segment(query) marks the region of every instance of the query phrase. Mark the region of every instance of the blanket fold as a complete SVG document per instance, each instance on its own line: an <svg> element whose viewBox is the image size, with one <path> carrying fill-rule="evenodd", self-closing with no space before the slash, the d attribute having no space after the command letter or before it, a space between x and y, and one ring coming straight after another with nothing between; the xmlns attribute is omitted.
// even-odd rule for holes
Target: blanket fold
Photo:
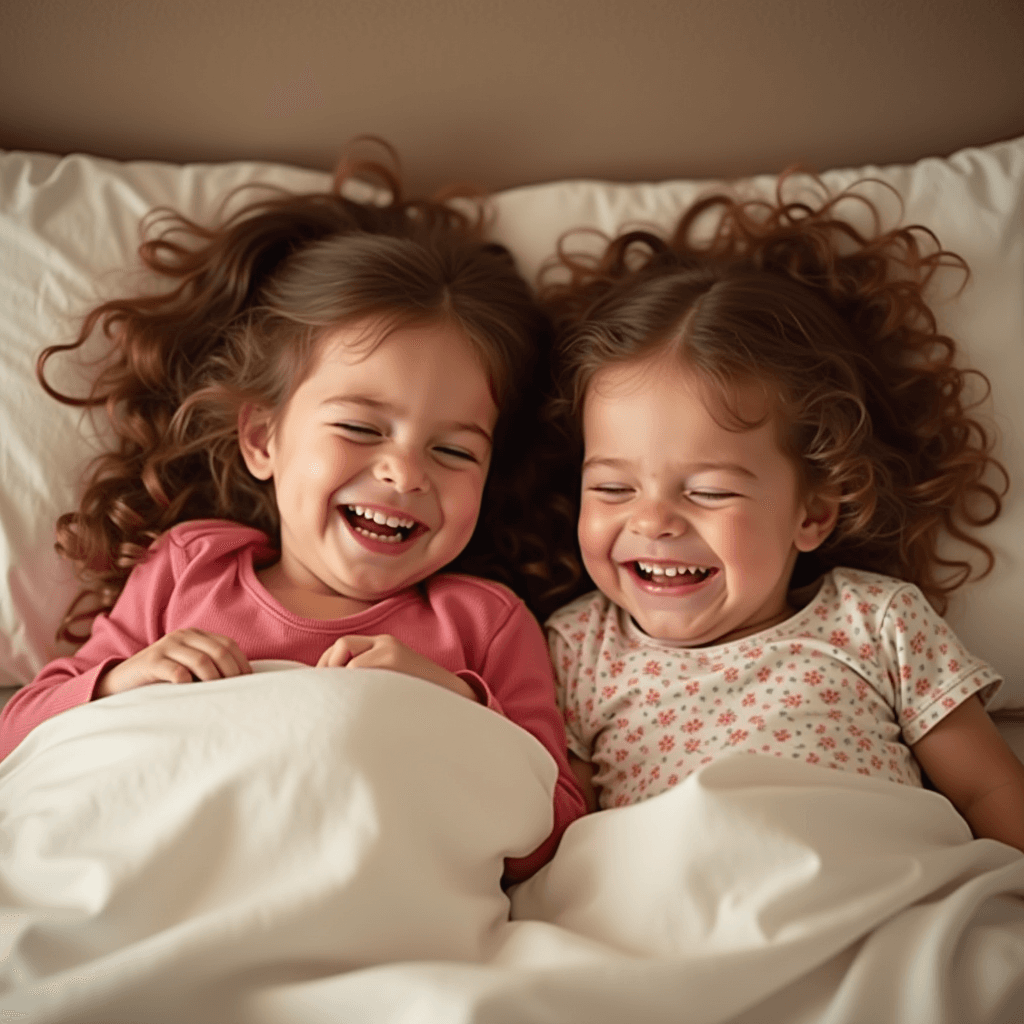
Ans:
<svg viewBox="0 0 1024 1024"><path fill-rule="evenodd" d="M677 1024L1008 1024L1024 1018L1024 856L999 842L975 840L947 800L932 792L775 758L742 754L711 764L657 798L575 821L550 864L506 895L499 886L503 859L533 850L551 828L555 764L535 738L494 713L416 679L378 670L271 668L275 671L188 687L150 686L69 711L39 726L0 766L0 1018L37 1024L322 1024L578 1024Z"/></svg>
<svg viewBox="0 0 1024 1024"><path fill-rule="evenodd" d="M335 972L402 959L480 960L508 917L508 900L500 886L504 857L526 855L544 840L552 827L552 793L557 771L548 751L528 733L491 711L425 682L387 671L300 668L188 686L155 685L73 709L42 724L0 766L0 904L7 948L0 955L0 1008L52 1004L54 1020L70 1020L94 984L121 977L130 988L195 986L306 963Z"/></svg>

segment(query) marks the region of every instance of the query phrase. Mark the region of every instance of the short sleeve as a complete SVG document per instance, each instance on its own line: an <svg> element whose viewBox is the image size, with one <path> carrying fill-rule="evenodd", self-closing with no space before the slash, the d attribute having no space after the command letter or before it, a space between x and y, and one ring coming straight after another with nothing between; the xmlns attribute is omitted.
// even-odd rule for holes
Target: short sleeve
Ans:
<svg viewBox="0 0 1024 1024"><path fill-rule="evenodd" d="M992 699L1002 680L989 665L969 654L946 623L931 606L917 587L905 585L893 597L883 619L880 649L886 659L895 697L895 712L906 743L912 746L936 724L970 697L976 695L985 703Z"/></svg>

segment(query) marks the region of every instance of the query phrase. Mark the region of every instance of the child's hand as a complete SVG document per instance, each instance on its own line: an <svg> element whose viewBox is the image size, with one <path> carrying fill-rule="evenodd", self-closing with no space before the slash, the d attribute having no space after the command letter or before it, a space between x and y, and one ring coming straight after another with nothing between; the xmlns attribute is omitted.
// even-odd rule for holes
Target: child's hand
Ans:
<svg viewBox="0 0 1024 1024"><path fill-rule="evenodd" d="M414 676L441 686L477 702L477 695L464 680L412 650L389 634L384 634L371 637L352 635L341 637L321 655L316 667L369 667L384 668Z"/></svg>
<svg viewBox="0 0 1024 1024"><path fill-rule="evenodd" d="M107 696L156 682L189 683L195 679L204 681L252 673L252 669L245 655L231 638L197 629L183 629L168 634L112 668L102 676L94 691L94 698Z"/></svg>

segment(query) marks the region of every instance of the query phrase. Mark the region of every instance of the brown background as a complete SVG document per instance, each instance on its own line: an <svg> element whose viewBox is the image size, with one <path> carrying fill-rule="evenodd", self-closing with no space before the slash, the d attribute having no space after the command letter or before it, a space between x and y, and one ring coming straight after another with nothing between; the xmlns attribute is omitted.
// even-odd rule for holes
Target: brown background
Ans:
<svg viewBox="0 0 1024 1024"><path fill-rule="evenodd" d="M412 187L431 188L465 178L491 188L576 176L629 180L741 174L777 170L799 159L815 167L900 162L1024 134L1024 1L1013 0L389 0L0 0L0 147L180 161L261 158L328 168L350 136L367 131L385 136L401 150Z"/></svg>

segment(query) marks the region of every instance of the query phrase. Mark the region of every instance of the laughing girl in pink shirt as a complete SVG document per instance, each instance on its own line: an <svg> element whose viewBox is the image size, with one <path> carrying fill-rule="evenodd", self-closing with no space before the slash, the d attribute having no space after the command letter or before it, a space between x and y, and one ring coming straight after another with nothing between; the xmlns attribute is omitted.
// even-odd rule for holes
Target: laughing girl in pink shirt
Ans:
<svg viewBox="0 0 1024 1024"><path fill-rule="evenodd" d="M58 400L106 409L117 443L92 466L81 506L58 521L58 548L80 566L93 615L91 634L75 655L54 661L11 699L0 718L0 758L43 720L74 706L156 682L183 684L247 674L254 659L291 659L315 666L380 667L406 673L505 715L540 739L559 765L552 834L532 855L508 863L508 879L525 878L550 857L564 828L584 811L583 797L569 766L545 640L523 602L498 582L443 570L471 548L494 548L495 517L483 499L490 466L502 468L488 495L515 475L514 441L521 442L543 325L507 251L483 241L467 219L437 202L402 202L396 181L390 206L359 205L335 193L277 197L252 203L212 231L176 217L139 250L147 265L172 285L164 295L109 301L92 312L75 344L50 348L39 361L42 384ZM111 338L112 354L85 401L55 392L42 375L50 356L80 346L98 324ZM79 601L65 619L65 630L84 619Z"/></svg>

